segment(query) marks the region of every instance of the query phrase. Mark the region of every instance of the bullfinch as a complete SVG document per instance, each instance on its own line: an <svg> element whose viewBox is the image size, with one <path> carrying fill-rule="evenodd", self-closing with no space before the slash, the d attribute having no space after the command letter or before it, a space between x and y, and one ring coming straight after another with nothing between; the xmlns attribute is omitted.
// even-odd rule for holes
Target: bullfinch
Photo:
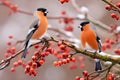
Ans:
<svg viewBox="0 0 120 80"><path fill-rule="evenodd" d="M87 45L92 49L95 50L95 54L94 52L95 55L98 50L100 54L101 50L101 41L99 37L97 35L94 30L90 28L90 22L86 21L84 23L83 21L80 25L81 32L80 33L80 38L82 46L84 49L88 46ZM102 70L102 68L101 63L99 59L95 59L95 64L96 62L95 67L95 71Z"/></svg>
<svg viewBox="0 0 120 80"><path fill-rule="evenodd" d="M26 58L26 54L28 49L32 43L33 40L33 43L36 39L37 40L43 36L47 30L48 24L47 17L47 13L48 13L47 9L43 8L38 8L36 12L36 14L38 18L38 19L34 21L31 25L27 35L26 38L24 51L21 57L24 58Z"/></svg>

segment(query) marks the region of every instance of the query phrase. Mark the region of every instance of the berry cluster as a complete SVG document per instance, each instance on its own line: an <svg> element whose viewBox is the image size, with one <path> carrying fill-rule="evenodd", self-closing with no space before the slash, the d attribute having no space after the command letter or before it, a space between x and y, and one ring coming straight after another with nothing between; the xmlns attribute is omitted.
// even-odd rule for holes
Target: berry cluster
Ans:
<svg viewBox="0 0 120 80"><path fill-rule="evenodd" d="M102 45L102 50L105 51L106 49L110 49L111 48L113 44L117 43L117 41L115 40L111 40L107 38L106 38L104 43ZM115 48L114 51L114 53L118 54L119 56L120 54L120 49L119 48Z"/></svg>
<svg viewBox="0 0 120 80"><path fill-rule="evenodd" d="M76 80L89 80L88 76L87 78L88 74L88 71L86 70L84 70L82 74L83 74L83 77L76 76L75 79Z"/></svg>
<svg viewBox="0 0 120 80"><path fill-rule="evenodd" d="M14 54L15 54L16 50L16 47L11 45L13 44L12 43L13 35L9 35L9 37L8 35L9 41L6 42L7 48L5 53L4 56L6 58Z"/></svg>
<svg viewBox="0 0 120 80"><path fill-rule="evenodd" d="M67 3L71 0L59 0L62 4L66 2Z"/></svg>
<svg viewBox="0 0 120 80"><path fill-rule="evenodd" d="M113 5L108 5L108 4L105 6L106 10L111 11L109 10L117 11L115 12L119 11L116 9L120 8L120 2L117 2L115 5L115 7L111 6ZM111 17L117 20L119 20L119 17L117 13L111 13ZM114 3L112 0L111 3Z"/></svg>
<svg viewBox="0 0 120 80"><path fill-rule="evenodd" d="M11 15L13 11L15 13L18 12L18 5L14 4L13 4L7 0L2 0L2 3L11 9L9 12L10 16Z"/></svg>
<svg viewBox="0 0 120 80"><path fill-rule="evenodd" d="M102 49L104 52L107 48L108 49L112 48L112 45L116 43L116 42L117 41L113 40L106 38L104 43L102 45Z"/></svg>
<svg viewBox="0 0 120 80"><path fill-rule="evenodd" d="M72 33L73 29L74 22L73 18L71 18L67 15L66 11L62 10L64 11L61 11L62 16L66 17L65 18L61 18L59 19L59 23L64 23L65 25L64 30L67 31L71 31Z"/></svg>

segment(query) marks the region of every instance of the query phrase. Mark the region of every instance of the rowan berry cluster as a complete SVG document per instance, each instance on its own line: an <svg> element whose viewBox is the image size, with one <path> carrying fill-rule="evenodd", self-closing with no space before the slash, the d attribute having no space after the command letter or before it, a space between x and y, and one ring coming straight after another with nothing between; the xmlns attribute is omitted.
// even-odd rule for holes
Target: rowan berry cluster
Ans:
<svg viewBox="0 0 120 80"><path fill-rule="evenodd" d="M64 23L65 27L64 25L64 30L67 31L68 31L72 32L74 28L73 29L74 25L74 19L69 17L67 13L65 12L67 11L62 10L61 12L62 16L66 17L65 18L61 18L59 19L59 23Z"/></svg>
<svg viewBox="0 0 120 80"><path fill-rule="evenodd" d="M6 58L14 54L15 54L16 50L16 47L11 45L13 44L12 43L13 35L9 35L9 37L8 35L9 41L6 42L7 48L5 53L4 54L5 59Z"/></svg>
<svg viewBox="0 0 120 80"><path fill-rule="evenodd" d="M91 80L87 77L88 75L88 71L86 70L84 70L82 74L84 75L81 77L77 76L76 75L75 80Z"/></svg>
<svg viewBox="0 0 120 80"><path fill-rule="evenodd" d="M2 3L6 6L10 8L9 14L11 15L14 11L14 13L18 12L18 5L16 4L12 4L10 1L6 0L2 0Z"/></svg>
<svg viewBox="0 0 120 80"><path fill-rule="evenodd" d="M113 6L108 4L105 6L106 10L111 11L112 10L118 12L116 11L120 12L116 9L119 8L120 10L120 2L118 2L114 5L116 7L113 7ZM111 17L117 20L119 20L119 15L116 13L111 13ZM112 2L114 4L113 0L111 0L111 4Z"/></svg>
<svg viewBox="0 0 120 80"><path fill-rule="evenodd" d="M102 50L105 51L107 49L111 49L114 44L118 42L115 40L110 39L106 38L104 43L102 45ZM114 50L114 54L115 53L119 55L120 55L120 48L115 48Z"/></svg>

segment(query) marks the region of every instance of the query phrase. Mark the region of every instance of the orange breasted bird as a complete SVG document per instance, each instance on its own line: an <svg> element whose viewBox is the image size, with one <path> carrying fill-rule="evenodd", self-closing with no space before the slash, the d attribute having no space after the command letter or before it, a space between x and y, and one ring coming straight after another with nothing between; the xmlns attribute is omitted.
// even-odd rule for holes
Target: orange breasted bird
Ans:
<svg viewBox="0 0 120 80"><path fill-rule="evenodd" d="M47 17L46 17L48 12L47 9L43 8L38 8L36 12L36 14L38 18L38 19L31 24L30 28L26 37L25 46L24 51L21 57L23 58L27 57L26 56L27 51L31 44L32 40L35 41L33 40L37 40L42 37L47 30L48 24Z"/></svg>
<svg viewBox="0 0 120 80"><path fill-rule="evenodd" d="M81 26L80 29L81 27L80 37L81 43L83 48L85 49L87 46L88 45L91 49L95 50L95 54L94 52L95 55L97 50L98 51L101 52L101 40L100 39L95 32L95 31L90 28L90 23L87 21L83 22L79 25ZM95 71L102 70L101 64L99 59L95 59L96 64L95 67Z"/></svg>

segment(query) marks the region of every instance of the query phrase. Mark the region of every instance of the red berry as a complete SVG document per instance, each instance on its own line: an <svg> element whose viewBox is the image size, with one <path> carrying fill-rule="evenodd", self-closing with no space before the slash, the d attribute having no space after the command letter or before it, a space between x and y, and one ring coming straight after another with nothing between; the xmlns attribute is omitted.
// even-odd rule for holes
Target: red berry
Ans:
<svg viewBox="0 0 120 80"><path fill-rule="evenodd" d="M40 53L41 55L41 57L45 57L45 52Z"/></svg>
<svg viewBox="0 0 120 80"><path fill-rule="evenodd" d="M88 75L88 71L84 70L86 71L83 71L83 75L86 76Z"/></svg>
<svg viewBox="0 0 120 80"><path fill-rule="evenodd" d="M77 68L77 65L75 64L72 64L68 67L72 70Z"/></svg>
<svg viewBox="0 0 120 80"><path fill-rule="evenodd" d="M72 62L76 62L76 60L73 56L71 59Z"/></svg>
<svg viewBox="0 0 120 80"><path fill-rule="evenodd" d="M62 55L61 54L57 54L56 56L58 59L62 58Z"/></svg>
<svg viewBox="0 0 120 80"><path fill-rule="evenodd" d="M114 13L112 13L111 16L112 18L116 18L117 15Z"/></svg>
<svg viewBox="0 0 120 80"><path fill-rule="evenodd" d="M13 65L15 67L19 66L18 65L18 62L14 62Z"/></svg>
<svg viewBox="0 0 120 80"><path fill-rule="evenodd" d="M107 48L105 43L103 44L102 45L102 51L105 51Z"/></svg>
<svg viewBox="0 0 120 80"><path fill-rule="evenodd" d="M17 51L16 50L16 47L12 47L11 50L13 52Z"/></svg>
<svg viewBox="0 0 120 80"><path fill-rule="evenodd" d="M118 20L119 20L119 16L116 16L115 19Z"/></svg>
<svg viewBox="0 0 120 80"><path fill-rule="evenodd" d="M84 56L79 56L78 59L79 62L83 62L85 60Z"/></svg>
<svg viewBox="0 0 120 80"><path fill-rule="evenodd" d="M32 66L34 69L37 68L37 63L35 62L33 62Z"/></svg>
<svg viewBox="0 0 120 80"><path fill-rule="evenodd" d="M80 78L81 77L77 76L76 75L75 80L80 80Z"/></svg>
<svg viewBox="0 0 120 80"><path fill-rule="evenodd" d="M39 48L39 45L37 44L35 45L34 46L35 49Z"/></svg>
<svg viewBox="0 0 120 80"><path fill-rule="evenodd" d="M10 70L11 72L15 72L15 68L11 68Z"/></svg>
<svg viewBox="0 0 120 80"><path fill-rule="evenodd" d="M115 41L114 40L110 40L111 45L115 44Z"/></svg>
<svg viewBox="0 0 120 80"><path fill-rule="evenodd" d="M85 64L83 62L81 65L80 63L80 68L84 68L85 66Z"/></svg>
<svg viewBox="0 0 120 80"><path fill-rule="evenodd" d="M66 0L66 2L69 2L71 0Z"/></svg>
<svg viewBox="0 0 120 80"><path fill-rule="evenodd" d="M24 68L28 71L30 70L30 66L28 65Z"/></svg>
<svg viewBox="0 0 120 80"><path fill-rule="evenodd" d="M68 53L62 53L62 57L64 58L68 57Z"/></svg>
<svg viewBox="0 0 120 80"><path fill-rule="evenodd" d="M71 59L69 58L65 59L67 60L67 63L69 63Z"/></svg>
<svg viewBox="0 0 120 80"><path fill-rule="evenodd" d="M22 60L18 60L18 64L21 65L22 64Z"/></svg>
<svg viewBox="0 0 120 80"><path fill-rule="evenodd" d="M4 55L5 58L9 57L9 55L10 54L6 53Z"/></svg>
<svg viewBox="0 0 120 80"><path fill-rule="evenodd" d="M114 49L114 51L115 53L120 55L120 50L118 49Z"/></svg>
<svg viewBox="0 0 120 80"><path fill-rule="evenodd" d="M64 15L66 14L66 11L62 10L64 11L61 11L61 14Z"/></svg>
<svg viewBox="0 0 120 80"><path fill-rule="evenodd" d="M6 52L9 53L11 53L11 49L9 48L7 48Z"/></svg>
<svg viewBox="0 0 120 80"><path fill-rule="evenodd" d="M64 45L60 45L59 47L60 49L65 50L66 46Z"/></svg>
<svg viewBox="0 0 120 80"><path fill-rule="evenodd" d="M73 30L73 26L66 26L65 29L65 31L69 31L72 32Z"/></svg>
<svg viewBox="0 0 120 80"><path fill-rule="evenodd" d="M32 59L35 63L37 59L37 57L36 56L32 56Z"/></svg>
<svg viewBox="0 0 120 80"><path fill-rule="evenodd" d="M67 60L66 59L62 59L63 64L66 64L67 62Z"/></svg>
<svg viewBox="0 0 120 80"><path fill-rule="evenodd" d="M105 7L107 10L111 10L112 8L110 5L106 5Z"/></svg>
<svg viewBox="0 0 120 80"><path fill-rule="evenodd" d="M112 47L110 43L107 43L106 46L106 48L110 49Z"/></svg>
<svg viewBox="0 0 120 80"><path fill-rule="evenodd" d="M26 67L26 64L24 63L21 64L23 65L21 66Z"/></svg>
<svg viewBox="0 0 120 80"><path fill-rule="evenodd" d="M44 64L45 61L44 60L40 60L39 62L40 64Z"/></svg>
<svg viewBox="0 0 120 80"><path fill-rule="evenodd" d="M58 65L60 66L64 63L62 61L58 61Z"/></svg>
<svg viewBox="0 0 120 80"><path fill-rule="evenodd" d="M30 73L32 73L36 70L35 69L31 67L30 69Z"/></svg>
<svg viewBox="0 0 120 80"><path fill-rule="evenodd" d="M9 41L5 43L9 46L11 45L11 42L10 43Z"/></svg>
<svg viewBox="0 0 120 80"><path fill-rule="evenodd" d="M37 72L35 70L33 73L34 76L37 76Z"/></svg>
<svg viewBox="0 0 120 80"><path fill-rule="evenodd" d="M54 51L53 49L49 47L50 48L48 48L45 50L51 53L55 52Z"/></svg>
<svg viewBox="0 0 120 80"><path fill-rule="evenodd" d="M116 6L120 8L120 3L119 1L116 5Z"/></svg>
<svg viewBox="0 0 120 80"><path fill-rule="evenodd" d="M58 41L57 45L59 46L62 45L62 41Z"/></svg>
<svg viewBox="0 0 120 80"><path fill-rule="evenodd" d="M26 63L30 66L32 66L32 61L28 61L28 63Z"/></svg>
<svg viewBox="0 0 120 80"><path fill-rule="evenodd" d="M9 35L8 38L11 39L13 38L13 35Z"/></svg>
<svg viewBox="0 0 120 80"><path fill-rule="evenodd" d="M107 43L111 42L110 41L110 39L106 38L105 41Z"/></svg>
<svg viewBox="0 0 120 80"><path fill-rule="evenodd" d="M34 56L38 57L37 56L39 55L39 51L35 51L34 54Z"/></svg>
<svg viewBox="0 0 120 80"><path fill-rule="evenodd" d="M63 4L65 1L66 0L58 0Z"/></svg>
<svg viewBox="0 0 120 80"><path fill-rule="evenodd" d="M58 62L56 61L54 61L53 64L54 66L58 66Z"/></svg>

